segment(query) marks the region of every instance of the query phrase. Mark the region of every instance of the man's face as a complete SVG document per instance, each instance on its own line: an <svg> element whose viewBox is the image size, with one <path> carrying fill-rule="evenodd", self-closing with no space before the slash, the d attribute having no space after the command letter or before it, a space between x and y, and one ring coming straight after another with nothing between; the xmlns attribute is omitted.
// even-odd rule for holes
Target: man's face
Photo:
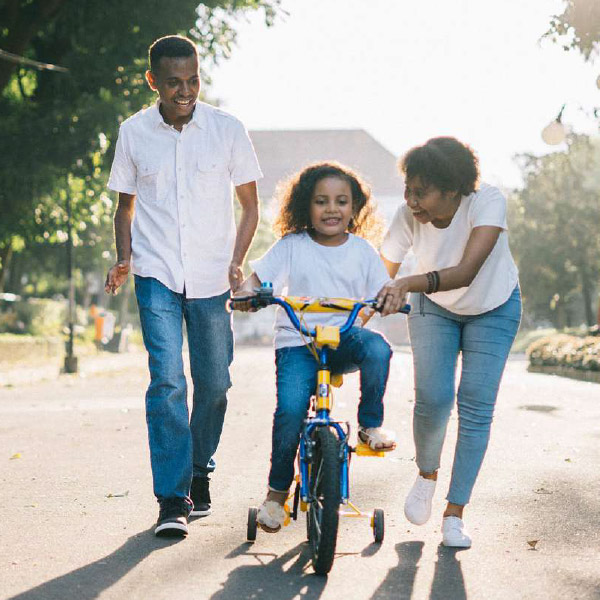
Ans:
<svg viewBox="0 0 600 600"><path fill-rule="evenodd" d="M151 88L158 92L164 114L172 120L184 119L190 116L193 111L200 88L198 61L196 55L184 57L161 57L154 71L146 71L146 78Z"/></svg>

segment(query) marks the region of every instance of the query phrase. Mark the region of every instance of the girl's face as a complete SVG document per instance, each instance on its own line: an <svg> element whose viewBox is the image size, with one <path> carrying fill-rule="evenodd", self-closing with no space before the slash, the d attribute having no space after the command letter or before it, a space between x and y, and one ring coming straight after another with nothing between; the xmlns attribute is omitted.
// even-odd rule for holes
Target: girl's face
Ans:
<svg viewBox="0 0 600 600"><path fill-rule="evenodd" d="M353 215L352 196L350 184L343 179L333 176L320 179L315 186L310 202L309 215L313 230L311 234L314 240L324 245L334 246L340 245L346 241L348 227Z"/></svg>
<svg viewBox="0 0 600 600"><path fill-rule="evenodd" d="M451 222L460 202L460 196L455 192L449 191L443 192L433 185L429 184L424 184L419 176L414 176L406 179L404 197L410 209L415 220L423 224L431 222L435 226L440 228L447 227Z"/></svg>

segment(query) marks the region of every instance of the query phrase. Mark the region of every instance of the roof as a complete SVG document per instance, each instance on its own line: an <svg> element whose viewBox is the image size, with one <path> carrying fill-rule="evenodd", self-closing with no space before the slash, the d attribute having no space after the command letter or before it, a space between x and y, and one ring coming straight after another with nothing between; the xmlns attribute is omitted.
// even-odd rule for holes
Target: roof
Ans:
<svg viewBox="0 0 600 600"><path fill-rule="evenodd" d="M311 163L318 161L335 160L348 166L360 173L371 186L375 198L387 196L401 197L403 186L402 181L398 173L396 157L363 129L341 129L339 130L255 130L249 132L265 177L259 183L261 197L266 200L274 196L277 183Z"/></svg>

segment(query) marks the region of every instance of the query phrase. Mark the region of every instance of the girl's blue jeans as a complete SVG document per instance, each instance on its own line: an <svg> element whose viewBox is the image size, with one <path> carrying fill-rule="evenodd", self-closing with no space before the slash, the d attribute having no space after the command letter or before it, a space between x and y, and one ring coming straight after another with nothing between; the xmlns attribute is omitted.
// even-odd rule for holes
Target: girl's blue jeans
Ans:
<svg viewBox="0 0 600 600"><path fill-rule="evenodd" d="M294 475L294 462L304 421L307 416L310 398L315 392L319 365L306 346L277 348L276 355L277 402L273 423L271 469L269 476L269 485L273 490L286 491L290 488ZM384 419L383 398L387 382L392 351L386 339L376 332L358 327L354 327L342 335L337 351L329 351L329 365L332 373L347 373L360 370L361 397L358 408L358 424L366 428L381 426Z"/></svg>
<svg viewBox="0 0 600 600"><path fill-rule="evenodd" d="M416 464L421 472L432 473L440 467L440 457L448 423L456 395L458 411L458 434L447 501L461 506L468 503L488 445L493 414L500 383L510 349L518 329L521 315L521 298L518 285L508 300L496 309L474 316L459 315L448 311L431 301L423 294L411 294L412 311L408 321L413 354L416 396L414 409L413 430L416 449ZM463 356L459 384L456 394L455 379L458 355Z"/></svg>
<svg viewBox="0 0 600 600"><path fill-rule="evenodd" d="M188 498L192 476L206 476L215 469L213 455L217 448L222 430L227 403L227 391L231 385L229 366L233 357L233 340L230 315L224 307L230 292L215 297L191 299L172 291L156 279L135 275L135 285L144 342L149 356L150 383L146 395L146 411L154 492L158 500L175 497ZM182 352L184 318L187 329L191 373L193 384L193 407L190 419L187 401L187 384L184 372Z"/></svg>

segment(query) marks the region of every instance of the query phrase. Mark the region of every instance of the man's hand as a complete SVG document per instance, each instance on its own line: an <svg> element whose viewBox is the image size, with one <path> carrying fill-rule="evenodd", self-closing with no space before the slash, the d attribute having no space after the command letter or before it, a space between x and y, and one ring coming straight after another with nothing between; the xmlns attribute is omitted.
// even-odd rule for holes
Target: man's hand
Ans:
<svg viewBox="0 0 600 600"><path fill-rule="evenodd" d="M231 262L229 267L228 274L231 291L235 293L237 291L244 280L243 273L240 265L235 262Z"/></svg>
<svg viewBox="0 0 600 600"><path fill-rule="evenodd" d="M381 316L385 316L396 313L406 302L406 296L409 291L409 286L407 278L401 278L390 282L383 287L377 295L378 305L381 309Z"/></svg>
<svg viewBox="0 0 600 600"><path fill-rule="evenodd" d="M105 292L113 295L117 293L118 288L124 284L128 277L130 269L129 261L120 261L115 264L108 272L105 284Z"/></svg>

